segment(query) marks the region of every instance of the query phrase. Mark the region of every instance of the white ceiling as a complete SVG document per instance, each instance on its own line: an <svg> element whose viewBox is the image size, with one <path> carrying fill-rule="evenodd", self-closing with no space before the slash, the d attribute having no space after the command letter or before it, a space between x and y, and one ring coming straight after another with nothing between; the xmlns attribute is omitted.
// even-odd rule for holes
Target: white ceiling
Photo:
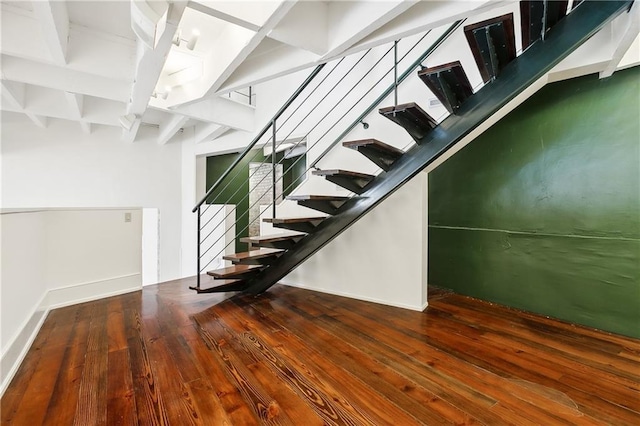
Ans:
<svg viewBox="0 0 640 426"><path fill-rule="evenodd" d="M135 142L139 124L158 126L158 143L168 143L181 128L195 126L197 134L206 140L231 129L249 130L253 123L244 125L236 120L232 123L214 115L194 114L194 106L203 105L202 110L214 110L212 103L230 101L219 96L299 69L310 68L320 63L400 38L442 26L461 18L477 16L481 12L496 7L517 9L517 1L473 1L363 0L345 1L271 0L249 1L173 1L168 11L167 26L155 49L145 48L131 29L131 1L24 0L20 1L1 1L2 121L14 121L22 115L40 126L47 126L51 120L73 120L87 133L97 126L123 127L123 122L129 121L130 129L123 129L123 139ZM185 46L195 31L200 32L194 49L190 50ZM240 113L249 117L253 108L242 104ZM178 46L170 42L178 31L181 40Z"/></svg>

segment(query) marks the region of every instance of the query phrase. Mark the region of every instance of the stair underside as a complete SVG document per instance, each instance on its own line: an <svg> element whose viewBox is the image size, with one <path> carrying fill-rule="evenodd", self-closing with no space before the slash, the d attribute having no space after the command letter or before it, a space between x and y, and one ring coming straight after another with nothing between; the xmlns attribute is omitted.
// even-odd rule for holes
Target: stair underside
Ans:
<svg viewBox="0 0 640 426"><path fill-rule="evenodd" d="M228 260L235 264L256 265L267 264L271 260L284 252L282 249L260 248L260 249L228 255L223 256L223 260Z"/></svg>
<svg viewBox="0 0 640 426"><path fill-rule="evenodd" d="M207 272L207 274L217 279L231 279L242 278L247 276L251 274L257 273L262 267L258 265L234 265L228 267L210 271Z"/></svg>
<svg viewBox="0 0 640 426"><path fill-rule="evenodd" d="M522 36L522 46L523 50L527 48L532 43L541 38L543 27L548 30L557 24L566 14L568 0L547 2L546 9L546 17L545 14L545 6L544 1L526 1L520 1L520 9Z"/></svg>
<svg viewBox="0 0 640 426"><path fill-rule="evenodd" d="M350 199L350 197L338 196L316 195L296 195L294 196L288 196L287 199L297 201L299 205L320 211L331 215L336 214L339 208Z"/></svg>
<svg viewBox="0 0 640 426"><path fill-rule="evenodd" d="M336 184L357 194L361 194L369 183L376 177L376 176L367 174L337 169L331 170L323 170L315 171L311 174L318 176L323 176L327 180Z"/></svg>
<svg viewBox="0 0 640 426"><path fill-rule="evenodd" d="M405 104L382 108L379 111L382 115L404 128L418 144L424 136L430 132L433 128L437 126L437 122L430 116L418 105L414 102Z"/></svg>
<svg viewBox="0 0 640 426"><path fill-rule="evenodd" d="M378 166L387 172L394 163L405 153L399 149L375 139L365 139L363 140L358 140L343 142L344 147L356 150L368 158Z"/></svg>
<svg viewBox="0 0 640 426"><path fill-rule="evenodd" d="M262 247L281 249L285 250L291 248L298 241L306 235L299 232L283 232L277 234L248 237L244 237L240 239L241 242Z"/></svg>
<svg viewBox="0 0 640 426"><path fill-rule="evenodd" d="M326 219L326 216L316 216L312 217L306 217L284 218L266 218L262 220L267 223L272 223L274 227L286 229L300 232L309 233L313 232L318 225L324 220Z"/></svg>
<svg viewBox="0 0 640 426"><path fill-rule="evenodd" d="M258 275L248 280L247 293L258 294L266 290L285 276L298 265L321 248L403 185L414 177L472 131L497 112L520 93L539 79L616 16L629 7L630 1L608 1L604 2L584 2L549 32L545 43L535 43L516 60L507 65L496 80L486 85L459 108L459 115L450 115L433 131L429 133L413 148L403 155L383 174L376 178L376 185L369 189L363 197L353 197L341 208L342 214L328 218L321 223L311 238L302 239L293 249L286 252L275 262Z"/></svg>
<svg viewBox="0 0 640 426"><path fill-rule="evenodd" d="M473 95L473 90L465 72L459 61L421 70L418 75L421 79L440 101L450 113L456 113L461 104L468 98Z"/></svg>
<svg viewBox="0 0 640 426"><path fill-rule="evenodd" d="M500 74L505 67L516 58L513 17L512 13L494 18L464 27L464 32L484 82L487 82L496 76Z"/></svg>

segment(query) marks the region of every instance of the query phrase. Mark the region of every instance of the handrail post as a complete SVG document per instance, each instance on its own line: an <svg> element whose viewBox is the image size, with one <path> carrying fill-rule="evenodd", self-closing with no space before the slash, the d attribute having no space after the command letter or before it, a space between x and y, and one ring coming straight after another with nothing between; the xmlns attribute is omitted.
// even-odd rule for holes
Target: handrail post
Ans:
<svg viewBox="0 0 640 426"><path fill-rule="evenodd" d="M197 211L197 289L200 290L200 277L201 249L200 245L201 235L201 208L202 207L198 206Z"/></svg>
<svg viewBox="0 0 640 426"><path fill-rule="evenodd" d="M396 39L394 42L394 106L398 106L398 74L397 70L398 66L397 51L398 42ZM394 113L395 115L395 111L394 109Z"/></svg>
<svg viewBox="0 0 640 426"><path fill-rule="evenodd" d="M274 118L272 122L272 153L271 157L272 163L272 218L275 219L276 217L276 135L277 131L276 126L276 119Z"/></svg>

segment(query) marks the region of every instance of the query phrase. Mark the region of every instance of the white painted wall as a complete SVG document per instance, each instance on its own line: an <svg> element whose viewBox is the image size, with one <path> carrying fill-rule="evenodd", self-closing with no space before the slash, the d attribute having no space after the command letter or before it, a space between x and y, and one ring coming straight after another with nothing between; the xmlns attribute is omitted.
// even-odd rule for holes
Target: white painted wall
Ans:
<svg viewBox="0 0 640 426"><path fill-rule="evenodd" d="M158 208L160 217L159 243L160 247L160 281L167 281L181 277L180 253L182 209L181 202L181 144L175 143L159 146L154 142L158 130L144 127L139 130L140 141L129 143L121 142L119 129L103 126L94 126L95 130L89 135L82 133L78 124L61 120L55 120L46 128L39 128L29 122L15 122L3 123L1 156L2 168L2 208L117 207L139 207Z"/></svg>
<svg viewBox="0 0 640 426"><path fill-rule="evenodd" d="M140 289L142 281L142 211L138 209L65 209L61 210L3 211L0 217L2 222L1 261L2 268L0 289L2 293L0 313L2 327L0 337L1 356L0 369L0 393L4 390L35 336L49 309ZM125 215L130 215L130 221L125 221Z"/></svg>

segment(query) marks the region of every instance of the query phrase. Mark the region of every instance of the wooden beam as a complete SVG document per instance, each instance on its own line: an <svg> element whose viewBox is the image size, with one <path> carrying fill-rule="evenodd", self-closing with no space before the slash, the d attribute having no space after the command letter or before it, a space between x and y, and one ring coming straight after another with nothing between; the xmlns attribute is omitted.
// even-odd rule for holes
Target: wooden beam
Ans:
<svg viewBox="0 0 640 426"><path fill-rule="evenodd" d="M66 64L66 58L68 45L69 31L69 19L66 2L62 0L58 1L47 0L49 1L37 1L31 2L35 15L40 23L40 28L47 43L52 58L54 62L61 65Z"/></svg>
<svg viewBox="0 0 640 426"><path fill-rule="evenodd" d="M196 144L215 139L226 133L229 129L228 127L213 123L203 123L195 126L194 139Z"/></svg>
<svg viewBox="0 0 640 426"><path fill-rule="evenodd" d="M189 1L187 6L191 9L196 10L203 13L213 17L233 24L256 32L260 30L260 26L254 24L242 19L228 14L210 7L201 3L194 1Z"/></svg>
<svg viewBox="0 0 640 426"><path fill-rule="evenodd" d="M610 61L604 70L599 73L600 79L609 77L614 73L620 62L635 40L640 32L640 8L637 1L632 4L630 11L628 12L627 25L619 41Z"/></svg>
<svg viewBox="0 0 640 426"><path fill-rule="evenodd" d="M25 103L26 85L21 83L2 80L1 84L3 97L17 110L25 114L33 123L42 128L46 128L47 124L47 117L45 116L38 115L26 110Z"/></svg>
<svg viewBox="0 0 640 426"><path fill-rule="evenodd" d="M65 92L65 98L66 98L70 108L71 114L79 123L84 133L90 134L91 130L90 122L83 121L83 103L84 99L83 95L73 93L69 92Z"/></svg>
<svg viewBox="0 0 640 426"><path fill-rule="evenodd" d="M135 141L139 128L141 124L141 118L137 117L133 120L133 123L130 129L127 129L123 128L121 137L123 141L130 143L132 143Z"/></svg>
<svg viewBox="0 0 640 426"><path fill-rule="evenodd" d="M134 114L141 117L147 109L151 96L160 76L163 67L172 45L172 41L178 27L178 25L186 7L188 1L175 1L169 5L166 27L154 49L149 49L142 41L138 40L137 47L137 58L133 83L127 105L127 114ZM135 140L135 133L133 136L129 135L124 138L128 139ZM137 132L139 125L131 128Z"/></svg>
<svg viewBox="0 0 640 426"><path fill-rule="evenodd" d="M224 97L217 96L212 98L170 109L170 112L178 113L205 122L213 123L230 128L246 131L252 131L254 128L254 121L255 109L248 105L244 105Z"/></svg>
<svg viewBox="0 0 640 426"><path fill-rule="evenodd" d="M189 117L176 114L169 121L160 124L159 131L158 144L163 145L167 143L180 129L184 124L188 121Z"/></svg>
<svg viewBox="0 0 640 426"><path fill-rule="evenodd" d="M39 63L34 61L10 56L1 55L3 79L69 92L122 102L126 102L128 98L129 82L107 78L50 64Z"/></svg>

